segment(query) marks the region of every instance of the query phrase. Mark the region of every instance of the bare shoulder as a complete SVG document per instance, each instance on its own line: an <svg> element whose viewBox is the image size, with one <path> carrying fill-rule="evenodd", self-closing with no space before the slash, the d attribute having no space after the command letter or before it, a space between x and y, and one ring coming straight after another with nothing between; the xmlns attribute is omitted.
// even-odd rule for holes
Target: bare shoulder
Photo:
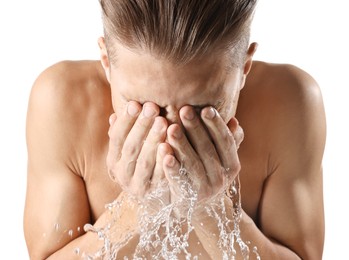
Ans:
<svg viewBox="0 0 349 260"><path fill-rule="evenodd" d="M273 64L261 62L255 62L247 80L245 87L241 93L241 97L239 101L238 115L240 120L248 127L257 123L264 134L270 135L271 140L275 140L277 137L290 139L285 136L293 132L293 137L299 131L312 130L315 122L322 126L319 130L324 129L325 120L325 116L322 97L320 88L315 79L305 71L295 66L287 64ZM254 131L250 131L251 135L255 135ZM300 131L298 137L301 138L301 133Z"/></svg>
<svg viewBox="0 0 349 260"><path fill-rule="evenodd" d="M68 108L75 105L81 105L81 102L85 102L89 95L97 95L96 98L101 95L103 95L105 91L108 91L107 83L101 72L100 66L98 61L61 61L45 69L38 77L34 83L32 90L32 95L39 95L44 98L42 101L48 100L50 103L53 102L57 105L62 105L62 108Z"/></svg>
<svg viewBox="0 0 349 260"><path fill-rule="evenodd" d="M52 158L56 158L61 155L57 153L65 154L63 160L72 160L71 156L73 152L76 154L78 148L85 149L89 137L92 132L96 135L107 127L108 121L108 114L111 108L109 89L104 79L97 61L63 61L49 67L42 72L35 81L30 95L27 119L27 134L29 153L32 147L36 147L45 150L44 144L51 146L51 149L47 148L47 152L57 154L52 154ZM77 171L81 170L79 165L70 166ZM41 140L42 146L38 147L37 140ZM100 121L105 123L99 124L93 124L93 122Z"/></svg>
<svg viewBox="0 0 349 260"><path fill-rule="evenodd" d="M256 92L264 98L269 98L271 105L277 105L288 106L294 104L305 104L311 102L322 101L320 88L314 78L305 71L293 65L287 64L274 64L256 61L254 64L250 74L249 74L245 89L244 89L242 94L250 95L252 92Z"/></svg>
<svg viewBox="0 0 349 260"><path fill-rule="evenodd" d="M255 62L244 88L241 93L237 115L240 122L245 128L247 151L257 144L264 149L261 153L268 154L268 158L264 158L264 162L268 161L268 165L265 166L269 174L273 171L290 156L299 156L299 160L308 157L310 149L318 152L318 165L324 148L326 127L324 107L320 88L315 79L305 71L295 66L286 64L272 64L260 62Z"/></svg>

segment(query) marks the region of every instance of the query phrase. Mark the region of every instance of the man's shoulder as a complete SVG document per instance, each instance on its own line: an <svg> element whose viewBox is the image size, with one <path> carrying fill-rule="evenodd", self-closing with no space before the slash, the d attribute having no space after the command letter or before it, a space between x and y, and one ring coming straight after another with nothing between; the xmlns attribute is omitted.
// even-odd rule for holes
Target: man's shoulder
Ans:
<svg viewBox="0 0 349 260"><path fill-rule="evenodd" d="M262 142L259 147L263 147L269 151L282 151L287 146L302 146L309 136L315 136L315 133L323 133L325 121L325 117L322 97L320 88L315 79L305 71L293 65L285 64L275 64L260 62L256 62L250 72L245 87L241 92L237 114L239 120L245 131L246 141L250 141L251 147L257 142Z"/></svg>
<svg viewBox="0 0 349 260"><path fill-rule="evenodd" d="M33 89L39 88L39 89L43 90L43 88L49 91L68 91L72 92L77 91L84 92L85 90L93 85L97 86L98 85L102 86L106 85L106 81L101 72L100 65L98 61L71 61L67 60L65 61L61 61L50 66L43 71L39 75L34 83Z"/></svg>
<svg viewBox="0 0 349 260"><path fill-rule="evenodd" d="M294 65L288 64L279 64L256 61L251 71L249 79L250 79L250 88L260 88L260 90L273 97L277 97L280 98L285 97L290 100L291 95L303 95L307 93L310 94L316 92L320 90L318 85L315 79L308 73L302 69Z"/></svg>
<svg viewBox="0 0 349 260"><path fill-rule="evenodd" d="M62 61L51 66L46 69L38 76L33 85L30 96L29 101L27 117L27 131L30 136L40 139L39 135L46 140L51 140L63 147L66 151L71 146L77 147L78 143L82 145L83 150L85 146L84 143L88 143L93 131L96 140L107 132L108 122L108 118L111 113L111 102L110 89L109 85L105 82L97 61Z"/></svg>
<svg viewBox="0 0 349 260"><path fill-rule="evenodd" d="M271 112L274 116L279 112L281 117L285 116L285 113L289 114L300 115L312 106L317 106L318 102L322 103L322 99L320 87L314 78L308 73L299 67L289 64L277 64L261 62L257 61L252 68L247 80L245 88L241 91L241 98L245 107L250 106L251 108L255 107L259 111Z"/></svg>
<svg viewBox="0 0 349 260"><path fill-rule="evenodd" d="M88 109L94 109L95 104L101 104L100 99L104 99L109 93L109 87L99 67L98 61L61 61L45 69L36 79L32 88L31 95L31 99L34 99L48 109L57 110L56 113L73 113L83 109L86 113Z"/></svg>

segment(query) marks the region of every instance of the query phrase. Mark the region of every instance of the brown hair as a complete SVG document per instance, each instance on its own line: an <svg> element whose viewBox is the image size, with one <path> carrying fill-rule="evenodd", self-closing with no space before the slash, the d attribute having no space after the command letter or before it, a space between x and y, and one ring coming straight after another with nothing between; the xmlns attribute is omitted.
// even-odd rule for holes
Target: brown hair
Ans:
<svg viewBox="0 0 349 260"><path fill-rule="evenodd" d="M109 58L113 59L115 53L112 47L112 40L117 40L129 48L149 51L152 55L169 60L176 63L186 63L196 58L202 57L209 52L219 49L233 53L235 59L234 63L240 63L241 54L246 52L248 44L251 19L257 0L100 0L102 11L103 23Z"/></svg>

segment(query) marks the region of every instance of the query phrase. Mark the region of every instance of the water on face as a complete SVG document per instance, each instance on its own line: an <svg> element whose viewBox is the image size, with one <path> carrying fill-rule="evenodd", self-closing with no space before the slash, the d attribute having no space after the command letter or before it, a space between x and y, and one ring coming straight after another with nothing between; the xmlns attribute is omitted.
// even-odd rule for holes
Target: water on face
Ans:
<svg viewBox="0 0 349 260"><path fill-rule="evenodd" d="M175 201L171 201L169 188L166 183L161 183L156 190L149 194L141 201L136 199L131 196L126 196L119 200L105 206L112 216L112 220L104 228L96 229L91 225L88 224L84 226L85 231L92 231L97 233L99 239L104 241L103 246L99 251L92 255L87 255L83 254L83 258L88 259L104 259L109 260L120 259L129 260L134 259L138 260L143 259L167 259L171 260L180 259L200 259L200 255L193 255L190 251L190 247L195 245L189 245L189 235L194 231L193 218L194 212L199 207L197 194L188 181L181 179L177 179L180 189L181 197ZM260 259L257 249L254 245L251 253L249 241L244 242L241 237L239 225L242 214L238 188L234 181L225 192L218 194L216 198L201 208L202 214L208 215L213 223L217 226L218 234L217 245L222 253L222 259L226 260L245 259ZM131 200L138 205L138 232L126 232L114 242L115 234L121 231L114 227L120 218L120 210L127 201L127 205ZM119 255L120 250L128 244L134 238L138 238L138 242L131 257ZM225 201L226 195L230 198L232 203L231 212L227 212ZM77 254L81 253L76 251L74 252Z"/></svg>

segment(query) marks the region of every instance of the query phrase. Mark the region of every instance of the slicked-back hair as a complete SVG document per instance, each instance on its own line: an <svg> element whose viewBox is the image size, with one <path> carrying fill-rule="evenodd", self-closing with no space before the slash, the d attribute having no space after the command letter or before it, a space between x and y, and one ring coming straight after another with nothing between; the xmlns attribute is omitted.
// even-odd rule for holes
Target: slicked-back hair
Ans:
<svg viewBox="0 0 349 260"><path fill-rule="evenodd" d="M174 63L186 63L218 50L232 53L237 64L241 62L242 53L246 53L249 39L250 24L257 0L100 0L104 30L109 58L113 61L115 54L112 40L116 40L130 49L140 49L146 51L159 58L168 60Z"/></svg>

